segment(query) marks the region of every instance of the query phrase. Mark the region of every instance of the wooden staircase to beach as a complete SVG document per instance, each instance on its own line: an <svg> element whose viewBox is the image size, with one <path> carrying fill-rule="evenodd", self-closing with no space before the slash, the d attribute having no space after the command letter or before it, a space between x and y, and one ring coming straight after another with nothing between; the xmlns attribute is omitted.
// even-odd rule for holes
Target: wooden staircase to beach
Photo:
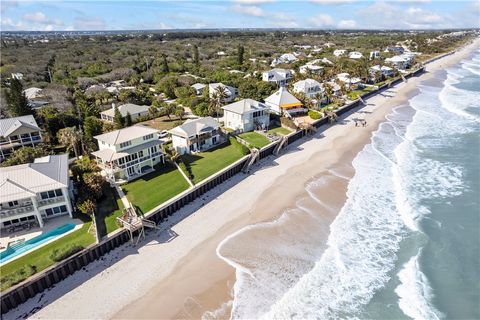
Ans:
<svg viewBox="0 0 480 320"><path fill-rule="evenodd" d="M150 228L159 229L154 221L149 220L141 217L137 215L136 211L133 206L130 205L129 207L124 209L123 215L117 218L117 219L123 227L129 231L130 238L132 243L134 243L134 232L138 232L138 236L135 246L139 241L141 237L145 238L145 227Z"/></svg>
<svg viewBox="0 0 480 320"><path fill-rule="evenodd" d="M288 138L287 136L283 136L277 144L273 152L274 155L278 155L278 154L282 148L288 144Z"/></svg>
<svg viewBox="0 0 480 320"><path fill-rule="evenodd" d="M249 159L246 162L242 169L242 172L247 173L249 172L250 168L258 159L260 154L258 149L254 148L251 151L251 155Z"/></svg>

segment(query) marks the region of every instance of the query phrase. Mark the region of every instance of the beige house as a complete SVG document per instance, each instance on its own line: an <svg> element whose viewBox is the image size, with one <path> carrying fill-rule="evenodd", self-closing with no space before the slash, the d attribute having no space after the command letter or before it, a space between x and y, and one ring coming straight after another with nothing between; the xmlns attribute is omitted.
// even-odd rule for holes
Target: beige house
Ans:
<svg viewBox="0 0 480 320"><path fill-rule="evenodd" d="M122 105L118 106L118 109L123 119L127 116L127 113L130 113L132 120L134 120L140 117L149 115L148 110L150 106L143 105L139 105L129 103ZM101 119L110 122L114 122L115 109L112 105L112 108L107 110L100 113Z"/></svg>

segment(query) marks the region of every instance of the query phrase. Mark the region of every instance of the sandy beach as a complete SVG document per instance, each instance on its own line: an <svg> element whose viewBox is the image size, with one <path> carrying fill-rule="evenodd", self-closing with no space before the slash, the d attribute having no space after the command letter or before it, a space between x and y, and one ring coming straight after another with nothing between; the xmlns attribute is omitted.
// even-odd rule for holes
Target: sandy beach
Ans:
<svg viewBox="0 0 480 320"><path fill-rule="evenodd" d="M314 234L319 245L318 255L326 244L330 224L346 200L347 180L355 174L351 163L355 156L370 140L371 134L394 108L403 104L413 95L419 82L426 80L436 71L456 63L467 56L479 44L479 40L453 54L428 64L426 74L409 79L407 83L401 83L367 100L367 105L342 117L337 124L322 128L312 136L300 140L290 145L277 157L270 157L255 165L253 172L248 175L239 174L182 209L161 225L162 230L149 231L146 238L138 246L126 245L116 249L57 285L5 315L6 320L29 316L40 319L87 319L97 318L138 319L199 318L203 316L210 318L228 318L232 303L232 293L236 278L235 269L217 255L217 250L222 241L247 226L274 221L289 209L295 210L299 201L309 206L313 195L307 193L306 186L313 181L323 179L324 183L315 187L313 193L318 202L310 205L320 209L317 217L324 227ZM251 230L245 242L262 244L287 232L310 234L308 217L292 213L290 227L272 225L262 232ZM233 260L253 254L247 245L245 249L226 244L220 252ZM353 119L363 119L368 122L366 127L356 127Z"/></svg>

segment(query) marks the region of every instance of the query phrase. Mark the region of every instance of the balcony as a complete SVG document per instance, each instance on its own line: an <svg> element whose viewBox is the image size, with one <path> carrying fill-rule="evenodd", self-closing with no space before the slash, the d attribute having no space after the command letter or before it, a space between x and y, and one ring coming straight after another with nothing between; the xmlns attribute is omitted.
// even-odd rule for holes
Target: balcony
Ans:
<svg viewBox="0 0 480 320"><path fill-rule="evenodd" d="M24 205L26 206L15 207L17 208L1 209L0 212L0 216L3 218L7 217L20 215L32 212L34 211L34 209L33 205Z"/></svg>
<svg viewBox="0 0 480 320"><path fill-rule="evenodd" d="M46 199L44 199L38 200L38 205L39 207L48 205L57 203L64 202L65 200L65 198L62 194L62 196Z"/></svg>

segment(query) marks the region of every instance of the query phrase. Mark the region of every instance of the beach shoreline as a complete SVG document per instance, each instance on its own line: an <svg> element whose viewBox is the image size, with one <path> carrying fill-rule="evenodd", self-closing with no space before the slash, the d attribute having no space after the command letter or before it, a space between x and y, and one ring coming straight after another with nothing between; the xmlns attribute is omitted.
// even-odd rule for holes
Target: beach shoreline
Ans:
<svg viewBox="0 0 480 320"><path fill-rule="evenodd" d="M287 151L277 158L270 157L262 161L249 176L236 176L193 203L181 209L176 215L185 218L170 228L177 236L169 241L158 241L165 236L156 232L149 233L145 244L137 248L118 248L104 258L108 261L94 263L85 270L103 269L92 277L80 271L67 279L45 294L43 302L45 306L33 316L40 318L71 318L73 313L78 318L199 318L207 311L220 310L228 315L232 290L235 280L235 270L217 256L216 251L219 244L227 237L246 226L262 222L276 220L299 200L305 197L305 185L314 179L326 174L332 175L332 179L323 186L325 195L331 189L336 191L324 201L333 209L325 218L331 223L346 199L347 180L339 176L335 179L330 171L340 172L343 177L351 178L354 173L351 163L356 154L370 141L371 134L394 108L406 102L413 95L419 82L427 80L433 72L460 61L479 43L476 39L476 43L429 64L427 74L412 78L385 91L394 97L379 94L367 99L367 106L341 117L342 124L328 126L310 138L300 140L288 147ZM26 314L35 297L6 316ZM367 121L368 127L355 127L352 119L360 116ZM120 249L128 254L118 261L115 257ZM102 292L102 299L98 299L97 292ZM60 294L63 285L65 294ZM264 190L260 194L255 190Z"/></svg>

